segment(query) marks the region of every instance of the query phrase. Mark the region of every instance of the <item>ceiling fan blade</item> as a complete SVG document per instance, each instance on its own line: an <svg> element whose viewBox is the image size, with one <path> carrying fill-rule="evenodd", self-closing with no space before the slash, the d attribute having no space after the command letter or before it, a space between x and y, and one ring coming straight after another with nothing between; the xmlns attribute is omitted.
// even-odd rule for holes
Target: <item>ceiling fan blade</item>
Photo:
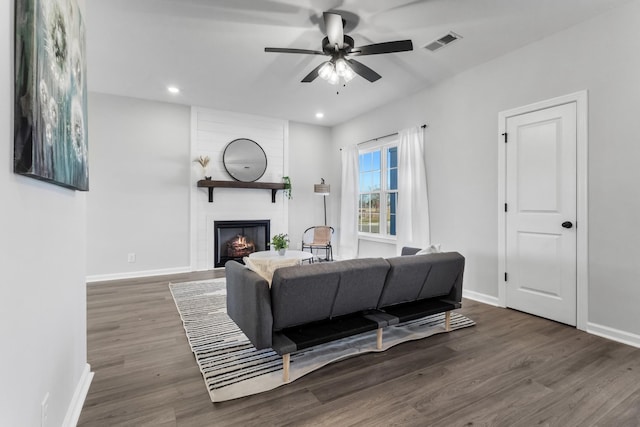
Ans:
<svg viewBox="0 0 640 427"><path fill-rule="evenodd" d="M359 62L355 60L351 59L347 59L347 61L353 70L355 72L370 82L374 82L381 78L381 76L370 68Z"/></svg>
<svg viewBox="0 0 640 427"><path fill-rule="evenodd" d="M325 22L325 26L328 39L331 44L331 46L335 46L337 44L340 50L343 46L344 42L343 23L341 15L333 13L325 12L323 14L323 18Z"/></svg>
<svg viewBox="0 0 640 427"><path fill-rule="evenodd" d="M327 62L323 62L319 65L306 76L300 82L307 83L314 81L319 75L318 70Z"/></svg>
<svg viewBox="0 0 640 427"><path fill-rule="evenodd" d="M413 50L413 45L411 40L404 40L400 41L396 41L373 44L359 47L354 47L349 54L355 56L370 55L392 53L398 52L409 51Z"/></svg>
<svg viewBox="0 0 640 427"><path fill-rule="evenodd" d="M320 51L310 50L304 49L282 48L274 48L266 47L264 52L284 53L305 54L322 55L326 55L324 52Z"/></svg>

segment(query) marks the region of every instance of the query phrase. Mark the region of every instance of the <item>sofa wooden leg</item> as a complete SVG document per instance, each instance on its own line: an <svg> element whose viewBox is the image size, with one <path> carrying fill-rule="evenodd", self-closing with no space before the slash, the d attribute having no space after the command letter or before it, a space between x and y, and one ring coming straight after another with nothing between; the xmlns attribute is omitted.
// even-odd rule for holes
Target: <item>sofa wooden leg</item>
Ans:
<svg viewBox="0 0 640 427"><path fill-rule="evenodd" d="M383 330L382 328L378 328L377 331L377 349L380 350L382 349L382 334Z"/></svg>
<svg viewBox="0 0 640 427"><path fill-rule="evenodd" d="M452 312L448 311L445 314L445 329L446 331L450 331L451 329L451 313Z"/></svg>
<svg viewBox="0 0 640 427"><path fill-rule="evenodd" d="M283 382L288 382L289 380L290 360L290 354L284 354L282 358L283 360Z"/></svg>

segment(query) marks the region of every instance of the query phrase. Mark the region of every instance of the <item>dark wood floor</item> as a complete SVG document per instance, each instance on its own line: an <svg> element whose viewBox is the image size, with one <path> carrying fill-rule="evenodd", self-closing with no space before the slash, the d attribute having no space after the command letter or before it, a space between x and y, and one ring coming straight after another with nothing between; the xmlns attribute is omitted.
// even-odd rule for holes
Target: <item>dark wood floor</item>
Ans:
<svg viewBox="0 0 640 427"><path fill-rule="evenodd" d="M431 426L593 426L640 426L640 350L587 334L570 327L511 310L502 309L467 300L459 311L475 320L477 326L399 345L382 353L363 355L327 366L291 384L272 391L228 402L212 404L188 344L167 283L215 277L221 273L207 272L88 285L88 360L95 374L80 420L80 426L152 426L349 425L372 426L400 425Z"/></svg>

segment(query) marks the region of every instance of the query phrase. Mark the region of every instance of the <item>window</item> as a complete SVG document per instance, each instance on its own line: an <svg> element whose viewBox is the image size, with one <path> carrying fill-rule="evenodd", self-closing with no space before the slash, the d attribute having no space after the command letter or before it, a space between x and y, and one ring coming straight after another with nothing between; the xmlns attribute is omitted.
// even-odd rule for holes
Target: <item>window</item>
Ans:
<svg viewBox="0 0 640 427"><path fill-rule="evenodd" d="M396 236L397 193L398 189L398 170L397 145L391 144L382 147L360 152L359 157L359 206L358 229L360 233L372 234L382 237Z"/></svg>

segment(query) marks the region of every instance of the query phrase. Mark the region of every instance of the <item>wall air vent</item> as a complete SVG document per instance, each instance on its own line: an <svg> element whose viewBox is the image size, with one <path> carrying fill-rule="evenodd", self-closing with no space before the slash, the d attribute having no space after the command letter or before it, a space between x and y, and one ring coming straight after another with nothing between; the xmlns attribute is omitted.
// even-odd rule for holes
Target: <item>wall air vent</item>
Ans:
<svg viewBox="0 0 640 427"><path fill-rule="evenodd" d="M435 51L444 47L452 43L457 40L463 37L453 32L449 32L449 33L441 37L434 41L427 44L427 45L423 47L431 51Z"/></svg>

